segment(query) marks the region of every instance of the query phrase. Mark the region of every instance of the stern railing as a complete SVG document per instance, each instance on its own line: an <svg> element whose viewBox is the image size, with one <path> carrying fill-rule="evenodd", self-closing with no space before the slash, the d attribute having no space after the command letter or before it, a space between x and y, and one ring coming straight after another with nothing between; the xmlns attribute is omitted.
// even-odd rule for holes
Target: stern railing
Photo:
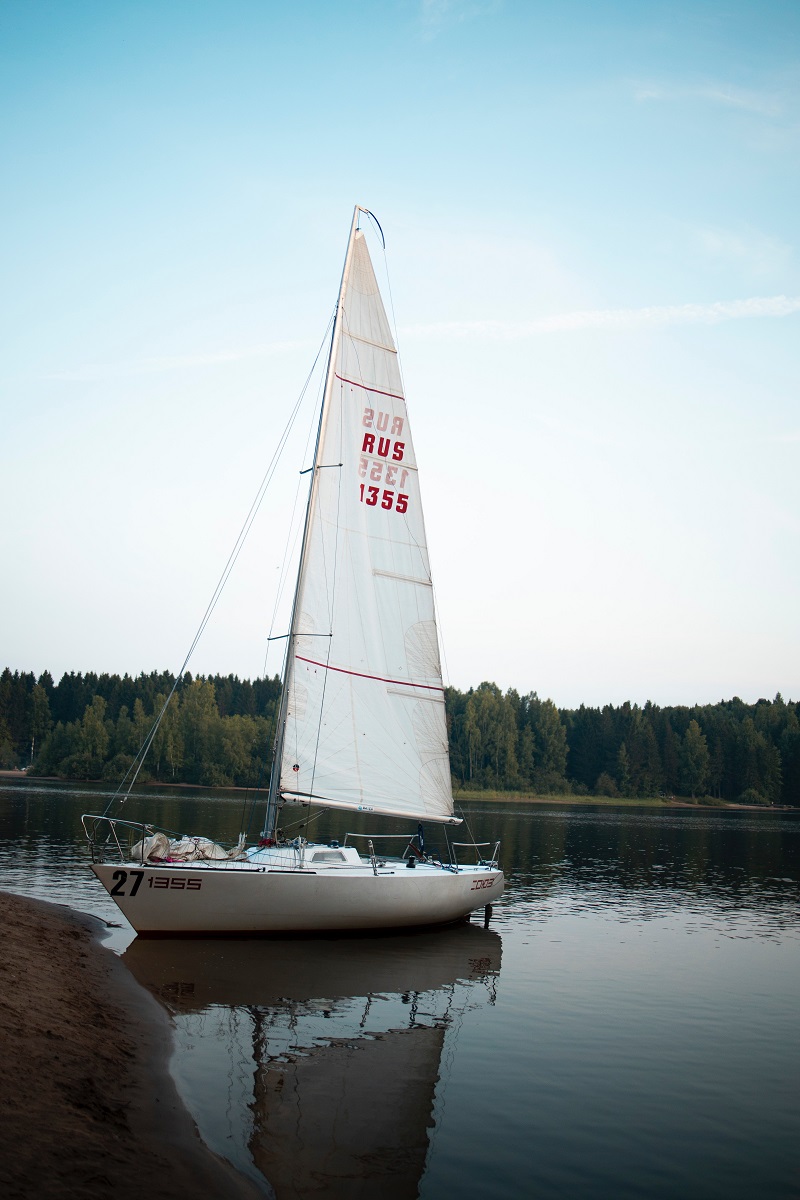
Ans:
<svg viewBox="0 0 800 1200"><path fill-rule="evenodd" d="M447 841L448 857L441 858L436 848L426 851L417 844L418 834L383 834L346 832L343 844L347 846L349 838L361 838L367 840L370 859L374 870L376 859L373 843L377 841L402 841L406 842L401 856L402 860L417 858L422 862L431 863L456 872L469 866L475 866L486 869L494 869L498 867L500 842L453 842ZM477 864L468 864L459 861L457 850L473 849L477 856ZM491 847L491 854L480 853L488 847ZM378 861L377 866L385 866L385 861Z"/></svg>

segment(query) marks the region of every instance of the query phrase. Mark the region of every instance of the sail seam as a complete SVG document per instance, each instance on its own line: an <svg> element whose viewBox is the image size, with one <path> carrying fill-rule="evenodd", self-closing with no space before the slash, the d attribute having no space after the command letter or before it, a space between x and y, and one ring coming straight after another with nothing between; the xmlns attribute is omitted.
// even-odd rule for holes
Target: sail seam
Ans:
<svg viewBox="0 0 800 1200"><path fill-rule="evenodd" d="M400 695L406 698L410 698L415 699L429 703L441 704L445 704L444 692L440 695L426 696L428 695L413 695L409 697L409 693L402 691L398 688L390 686L387 690L390 694ZM426 685L403 685L414 687Z"/></svg>
<svg viewBox="0 0 800 1200"><path fill-rule="evenodd" d="M358 334L354 333L348 329L346 336L352 339L385 351L390 353L397 354L397 350L393 347L383 343L377 342Z"/></svg>
<svg viewBox="0 0 800 1200"><path fill-rule="evenodd" d="M444 693L443 687L405 681L358 672L343 668L333 666L298 655L295 655L296 660L308 663L330 671L334 671L356 677L368 679L405 687L416 688Z"/></svg>
<svg viewBox="0 0 800 1200"><path fill-rule="evenodd" d="M400 400L405 400L404 396L385 391L342 376L336 373L336 378L343 382L370 392L381 395Z"/></svg>
<svg viewBox="0 0 800 1200"><path fill-rule="evenodd" d="M433 586L431 580L398 573L377 568L373 568L373 575L410 583L421 586L429 587Z"/></svg>

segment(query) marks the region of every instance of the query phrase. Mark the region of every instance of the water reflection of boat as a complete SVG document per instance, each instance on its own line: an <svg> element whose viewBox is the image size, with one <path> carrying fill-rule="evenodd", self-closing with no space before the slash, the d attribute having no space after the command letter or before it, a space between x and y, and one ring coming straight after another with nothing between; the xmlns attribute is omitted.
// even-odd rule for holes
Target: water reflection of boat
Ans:
<svg viewBox="0 0 800 1200"><path fill-rule="evenodd" d="M180 1023L189 1025L197 1076L208 1082L210 1072L199 1064L204 1055L223 1070L212 1085L218 1097L217 1116L212 1118L208 1095L202 1102L201 1132L214 1149L230 1158L232 1141L269 1182L278 1198L340 1194L398 1200L416 1196L426 1160L437 1084L446 1043L450 1060L465 1013L476 1005L493 1002L501 956L501 939L495 932L469 924L430 934L260 942L201 940L135 940L123 957L137 980L162 1000ZM240 1093L237 1131L230 1128L231 1095Z"/></svg>

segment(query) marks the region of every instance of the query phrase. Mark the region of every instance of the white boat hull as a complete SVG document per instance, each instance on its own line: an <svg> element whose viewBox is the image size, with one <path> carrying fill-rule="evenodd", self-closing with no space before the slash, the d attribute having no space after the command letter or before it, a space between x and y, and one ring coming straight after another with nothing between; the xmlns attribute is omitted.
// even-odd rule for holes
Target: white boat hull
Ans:
<svg viewBox="0 0 800 1200"><path fill-rule="evenodd" d="M368 866L351 870L272 870L247 864L218 866L187 864L150 865L95 863L91 868L137 933L147 935L224 935L423 927L450 924L499 899L504 889L504 876L497 868L460 868L458 872L422 864L411 870L400 864L379 869L377 874Z"/></svg>

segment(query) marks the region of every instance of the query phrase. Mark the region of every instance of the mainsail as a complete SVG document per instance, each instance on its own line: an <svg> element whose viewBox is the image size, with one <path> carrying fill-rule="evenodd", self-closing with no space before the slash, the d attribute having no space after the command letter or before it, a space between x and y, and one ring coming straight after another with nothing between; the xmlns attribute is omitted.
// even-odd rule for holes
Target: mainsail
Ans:
<svg viewBox="0 0 800 1200"><path fill-rule="evenodd" d="M416 462L396 352L364 236L354 221L344 271L327 379L285 677L279 789L284 798L311 799L329 806L448 821L453 812L443 686L429 564Z"/></svg>

